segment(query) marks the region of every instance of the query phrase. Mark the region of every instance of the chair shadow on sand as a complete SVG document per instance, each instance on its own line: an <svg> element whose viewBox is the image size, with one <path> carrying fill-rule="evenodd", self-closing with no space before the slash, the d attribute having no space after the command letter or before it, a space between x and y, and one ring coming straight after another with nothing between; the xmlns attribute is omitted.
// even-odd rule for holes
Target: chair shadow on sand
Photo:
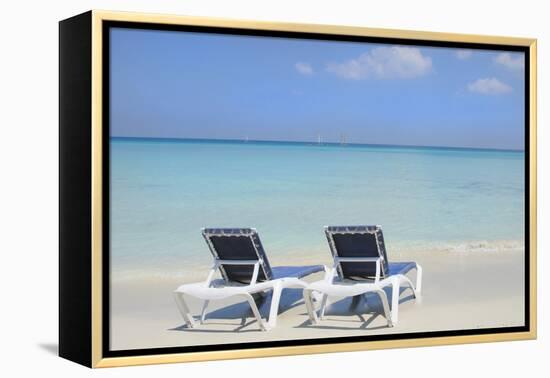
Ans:
<svg viewBox="0 0 550 378"><path fill-rule="evenodd" d="M325 310L324 321L327 323L311 324L309 318L295 328L329 329L351 331L356 330L375 330L389 328L386 324L378 326L369 326L379 317L383 317L383 307L379 296L372 293L365 294L346 298L330 303ZM415 299L413 294L400 298L399 302L400 304L411 301ZM392 292L392 287L384 287L387 296L391 298ZM340 323L340 325L329 325L330 321ZM407 290L407 288L400 287L400 294ZM350 323L349 327L343 326L342 323ZM307 313L301 314L307 317ZM362 323L358 326L357 327L357 323ZM336 319L333 317L341 317ZM353 316L357 317L355 320Z"/></svg>
<svg viewBox="0 0 550 378"><path fill-rule="evenodd" d="M232 333L236 331L243 332L258 332L257 328L245 329L249 326L257 323L247 302L243 301L208 312L205 318L205 324L196 328L189 328L184 324L168 330L174 331L197 332L224 333ZM278 315L284 313L297 306L304 305L302 289L292 288L288 288L283 291L280 299ZM267 319L270 309L272 293L268 293L264 295L255 297L255 300L262 317ZM236 328L223 330L204 328L212 325L222 325L226 327L234 324L225 321L239 319L240 323Z"/></svg>
<svg viewBox="0 0 550 378"><path fill-rule="evenodd" d="M345 298L331 303L327 308L325 314L326 320L330 322L332 316L348 317L348 319L338 318L331 321L340 323L351 323L350 327L339 325L320 324L312 325L308 319L295 327L298 328L337 329L348 331L352 330L379 329L387 328L387 325L369 327L376 318L383 315L382 304L378 296L370 294L349 298ZM169 329L171 331L216 333L251 332L258 332L257 328L244 329L258 322L254 318L249 305L243 301L208 312L205 318L205 324L196 328L189 328L185 324ZM304 305L302 289L289 288L284 290L279 305L279 314L285 313L295 307ZM262 297L258 296L255 301L263 318L268 316L271 303L271 292ZM232 329L213 329L207 326L220 325L227 327L235 324L226 321L240 319L240 324ZM401 304L413 300L414 296L410 295L399 299ZM387 295L391 297L391 287L384 288ZM358 320L353 320L352 315L358 316ZM299 315L307 317L307 313L303 312ZM400 293L407 289L401 288ZM357 326L359 320L362 324ZM366 315L370 317L365 319Z"/></svg>

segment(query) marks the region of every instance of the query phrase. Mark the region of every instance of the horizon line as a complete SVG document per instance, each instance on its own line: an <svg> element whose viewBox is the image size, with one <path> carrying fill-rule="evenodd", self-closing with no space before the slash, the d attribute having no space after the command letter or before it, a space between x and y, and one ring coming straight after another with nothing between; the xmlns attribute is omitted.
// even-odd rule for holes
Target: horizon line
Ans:
<svg viewBox="0 0 550 378"><path fill-rule="evenodd" d="M338 142L322 142L320 143L312 141L273 140L251 139L221 138L196 138L174 137L159 137L137 136L122 136L110 135L109 139L144 139L164 141L176 141L229 142L236 142L244 144L249 143L276 143L299 144L335 146L349 146L353 147L355 146L386 147L409 148L445 149L466 150L494 151L509 152L525 152L525 149L502 148L482 147L452 146L419 145L399 144L369 143L362 143L348 142L344 143Z"/></svg>

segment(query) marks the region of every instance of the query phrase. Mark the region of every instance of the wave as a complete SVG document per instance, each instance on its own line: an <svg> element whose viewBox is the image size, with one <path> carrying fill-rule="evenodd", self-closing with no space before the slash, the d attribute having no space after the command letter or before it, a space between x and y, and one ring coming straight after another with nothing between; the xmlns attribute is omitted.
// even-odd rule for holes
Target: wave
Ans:
<svg viewBox="0 0 550 378"><path fill-rule="evenodd" d="M390 261L420 258L426 258L430 255L437 256L444 254L454 255L524 253L525 249L524 240L473 240L469 241L419 241L386 243L387 251ZM182 261L182 257L164 258L160 264L158 260L149 264L145 261L128 264L115 263L111 272L111 283L138 281L142 283L149 280L170 282L177 280L184 282L190 282L205 279L211 265L210 256L201 254L200 259L194 259L190 261ZM271 264L275 266L280 265L303 265L320 264L331 265L330 254L327 249L319 250L311 249L300 251L289 251L288 253L274 252L270 257Z"/></svg>

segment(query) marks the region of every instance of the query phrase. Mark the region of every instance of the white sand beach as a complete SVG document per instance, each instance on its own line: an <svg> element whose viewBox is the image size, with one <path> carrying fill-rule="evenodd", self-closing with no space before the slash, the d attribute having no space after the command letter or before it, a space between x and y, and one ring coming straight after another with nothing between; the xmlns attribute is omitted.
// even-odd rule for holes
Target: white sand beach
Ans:
<svg viewBox="0 0 550 378"><path fill-rule="evenodd" d="M288 289L283 293L277 327L267 332L260 331L247 305L238 301L212 302L205 324L193 329L186 328L172 297L173 290L183 283L204 280L209 265L199 266L186 274L135 278L127 277L111 282L111 349L116 350L283 340L372 335L386 333L403 333L519 326L524 325L524 252L519 241L491 243L484 242L445 247L438 250L398 250L390 253L390 261L414 260L421 264L424 270L422 297L418 300L413 299L410 291L403 291L399 308L399 323L388 329L376 298L369 295L353 308L350 299L333 299L326 313L326 317L319 325L313 326L309 323L301 291L297 289ZM325 253L294 254L307 257L284 258L279 262L276 256L270 256L272 265L293 265L330 264L330 255ZM262 314L266 317L269 307L269 296L261 306ZM201 302L192 300L190 304L197 315L200 310ZM310 281L322 278L322 274L318 273L305 279Z"/></svg>

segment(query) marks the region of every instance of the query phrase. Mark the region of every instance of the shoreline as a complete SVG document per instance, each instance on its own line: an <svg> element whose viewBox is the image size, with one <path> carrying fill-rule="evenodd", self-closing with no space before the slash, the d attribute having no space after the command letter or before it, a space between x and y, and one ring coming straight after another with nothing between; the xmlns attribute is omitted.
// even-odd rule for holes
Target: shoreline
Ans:
<svg viewBox="0 0 550 378"><path fill-rule="evenodd" d="M524 249L524 240L515 239L511 240L472 240L456 242L449 241L441 242L400 242L386 243L390 261L420 260L424 257L432 254L455 255L484 254L489 255ZM206 245L200 253L195 255L189 261L185 261L185 256L178 257L170 256L170 261L163 266L149 267L146 273L142 265L132 268L117 268L117 262L111 262L111 283L150 279L160 280L185 279L185 283L191 280L200 280L204 278L212 266L212 257ZM332 265L332 259L327 245L319 248L279 253L275 250L268 250L267 255L272 266L304 265Z"/></svg>

